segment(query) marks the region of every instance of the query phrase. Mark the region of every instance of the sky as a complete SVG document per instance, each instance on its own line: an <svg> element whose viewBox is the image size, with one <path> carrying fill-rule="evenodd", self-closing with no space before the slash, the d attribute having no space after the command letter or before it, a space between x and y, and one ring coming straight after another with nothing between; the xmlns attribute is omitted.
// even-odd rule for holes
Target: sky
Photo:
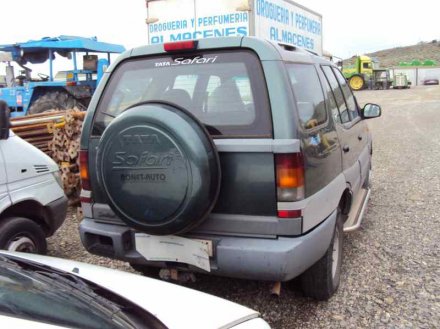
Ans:
<svg viewBox="0 0 440 329"><path fill-rule="evenodd" d="M334 0L330 1L320 0L297 0L297 2L323 15L323 22L324 48L337 56L344 58L394 47L413 45L422 41L440 40L440 21L439 17L440 3L434 0L401 1L391 0L372 0L366 1Z"/></svg>
<svg viewBox="0 0 440 329"><path fill-rule="evenodd" d="M323 29L324 49L336 56L346 58L356 54L361 54L392 47L410 45L423 41L429 41L440 38L440 20L438 16L440 5L433 0L419 0L406 3L402 1L382 0L373 0L362 2L347 0L297 0L297 2L323 15ZM88 36L97 36L98 40L121 44L128 48L146 44L147 40L145 0L2 0L2 28L0 34L0 44L11 43L41 38L45 36L71 35Z"/></svg>

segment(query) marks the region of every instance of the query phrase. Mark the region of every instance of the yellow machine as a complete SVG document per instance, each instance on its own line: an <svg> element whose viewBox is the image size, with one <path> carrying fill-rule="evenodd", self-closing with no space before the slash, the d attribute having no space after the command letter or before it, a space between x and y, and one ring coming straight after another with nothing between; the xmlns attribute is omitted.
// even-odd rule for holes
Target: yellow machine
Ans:
<svg viewBox="0 0 440 329"><path fill-rule="evenodd" d="M367 82L373 74L373 62L371 58L367 56L357 56L354 64L344 67L342 71L344 75L348 81L350 86L354 90L359 90L363 89L367 86Z"/></svg>
<svg viewBox="0 0 440 329"><path fill-rule="evenodd" d="M342 71L345 77L348 81L351 88L356 91L361 90L367 88L376 90L379 89L389 89L393 82L390 77L390 73L388 69L378 68L378 62L373 61L370 57L366 56L357 56L355 59L355 63L342 68Z"/></svg>

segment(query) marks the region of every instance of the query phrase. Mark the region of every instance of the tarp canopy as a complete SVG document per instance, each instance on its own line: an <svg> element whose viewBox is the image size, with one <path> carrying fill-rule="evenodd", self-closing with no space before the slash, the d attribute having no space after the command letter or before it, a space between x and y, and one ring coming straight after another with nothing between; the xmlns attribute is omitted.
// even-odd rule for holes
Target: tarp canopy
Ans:
<svg viewBox="0 0 440 329"><path fill-rule="evenodd" d="M68 57L69 53L74 51L79 52L113 53L120 53L126 50L124 47L120 45L97 41L96 37L87 38L74 36L66 36L62 35L62 36L52 38L48 37L43 38L40 40L32 40L25 42L12 44L0 45L0 51L9 52L12 54L13 60L24 65L28 62L35 64L45 62L49 57L49 49L65 57Z"/></svg>

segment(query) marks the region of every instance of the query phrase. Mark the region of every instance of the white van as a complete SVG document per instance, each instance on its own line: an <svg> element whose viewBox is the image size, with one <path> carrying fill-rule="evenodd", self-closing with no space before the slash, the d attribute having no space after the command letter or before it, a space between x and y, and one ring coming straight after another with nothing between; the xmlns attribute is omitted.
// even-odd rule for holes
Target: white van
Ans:
<svg viewBox="0 0 440 329"><path fill-rule="evenodd" d="M11 251L18 251L38 253L46 253L46 238L52 235L61 225L66 217L67 205L67 199L62 188L57 164L48 156L10 131L9 112L6 103L0 100L0 249L5 249Z"/></svg>

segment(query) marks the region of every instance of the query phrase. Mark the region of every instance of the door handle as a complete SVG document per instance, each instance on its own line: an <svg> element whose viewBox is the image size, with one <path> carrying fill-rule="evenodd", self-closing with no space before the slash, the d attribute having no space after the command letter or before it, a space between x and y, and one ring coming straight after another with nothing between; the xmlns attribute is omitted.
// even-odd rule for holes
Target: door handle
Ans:
<svg viewBox="0 0 440 329"><path fill-rule="evenodd" d="M358 138L359 141L362 141L363 138L362 135L359 135Z"/></svg>
<svg viewBox="0 0 440 329"><path fill-rule="evenodd" d="M343 147L343 151L346 153L349 152L350 149L348 145L344 145Z"/></svg>

